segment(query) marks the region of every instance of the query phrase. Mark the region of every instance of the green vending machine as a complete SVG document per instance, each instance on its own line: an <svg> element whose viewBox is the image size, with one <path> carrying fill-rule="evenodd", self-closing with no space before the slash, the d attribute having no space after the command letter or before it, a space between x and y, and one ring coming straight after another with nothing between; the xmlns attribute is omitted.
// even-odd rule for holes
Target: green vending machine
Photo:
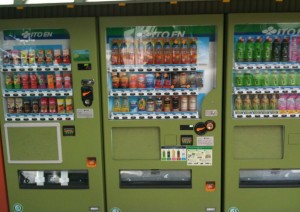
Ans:
<svg viewBox="0 0 300 212"><path fill-rule="evenodd" d="M299 14L235 14L229 15L228 28L228 37L226 97L225 138L225 190L224 194L225 206L225 211L232 212L251 212L255 211L260 212L270 211L274 212L287 211L298 211L300 207L298 197L300 193L300 164L299 160L300 144L299 122L300 112L300 29Z"/></svg>
<svg viewBox="0 0 300 212"><path fill-rule="evenodd" d="M116 212L159 211L220 211L221 181L221 163L222 71L222 52L223 18L220 14L203 16L130 17L114 18L100 18L101 58L104 140L107 198L107 210Z"/></svg>
<svg viewBox="0 0 300 212"><path fill-rule="evenodd" d="M85 211L105 211L102 155L101 108L99 101L101 94L98 93L99 87L96 21L92 18L73 18L71 19L40 19L4 20L0 21L1 71L1 121L2 141L10 211L14 212L27 211L41 211L45 212L62 211L80 212Z"/></svg>

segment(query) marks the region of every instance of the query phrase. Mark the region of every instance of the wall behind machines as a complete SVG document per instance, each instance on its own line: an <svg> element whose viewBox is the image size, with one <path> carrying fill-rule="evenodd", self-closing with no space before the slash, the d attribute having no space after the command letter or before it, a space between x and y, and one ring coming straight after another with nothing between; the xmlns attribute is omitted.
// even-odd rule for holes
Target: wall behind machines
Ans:
<svg viewBox="0 0 300 212"><path fill-rule="evenodd" d="M128 4L124 7L120 7L116 4L104 5L75 5L74 9L69 9L64 6L33 7L26 7L22 10L18 10L14 7L0 7L0 19L36 18L65 17L83 17L116 16L167 15L205 14L216 14L239 13L259 13L286 12L300 12L300 5L298 0L285 0L282 2L277 2L274 0L231 0L230 3L225 3L221 0L217 0L215 1L199 1L179 2L178 4L172 5L166 2L160 3L144 3Z"/></svg>

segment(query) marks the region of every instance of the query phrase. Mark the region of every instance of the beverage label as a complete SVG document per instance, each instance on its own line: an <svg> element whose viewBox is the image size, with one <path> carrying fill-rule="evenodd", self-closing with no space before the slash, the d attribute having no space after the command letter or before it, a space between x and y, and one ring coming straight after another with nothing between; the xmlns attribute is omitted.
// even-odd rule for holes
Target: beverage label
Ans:
<svg viewBox="0 0 300 212"><path fill-rule="evenodd" d="M255 42L254 45L253 56L253 60L256 62L261 62L262 60L263 44L262 39L261 37L257 37Z"/></svg>
<svg viewBox="0 0 300 212"><path fill-rule="evenodd" d="M242 71L237 71L235 74L235 78L234 82L235 86L243 86L244 84L244 76Z"/></svg>
<svg viewBox="0 0 300 212"><path fill-rule="evenodd" d="M146 88L146 78L145 74L138 74L137 81L137 87L140 88Z"/></svg>
<svg viewBox="0 0 300 212"><path fill-rule="evenodd" d="M179 39L175 38L174 38L172 46L172 63L175 64L180 64L181 62L181 48L180 44L181 46Z"/></svg>
<svg viewBox="0 0 300 212"><path fill-rule="evenodd" d="M5 88L8 89L13 89L14 77L12 73L7 73L5 76Z"/></svg>
<svg viewBox="0 0 300 212"><path fill-rule="evenodd" d="M7 109L8 113L15 113L15 99L13 98L7 98Z"/></svg>
<svg viewBox="0 0 300 212"><path fill-rule="evenodd" d="M48 113L48 99L46 98L41 98L40 101L40 112L43 113Z"/></svg>
<svg viewBox="0 0 300 212"><path fill-rule="evenodd" d="M287 76L286 71L282 70L279 76L279 85L282 86L286 86L287 84Z"/></svg>
<svg viewBox="0 0 300 212"><path fill-rule="evenodd" d="M37 99L33 99L32 102L32 113L39 113L39 100Z"/></svg>
<svg viewBox="0 0 300 212"><path fill-rule="evenodd" d="M188 83L190 88L196 88L196 73L194 72L189 72L188 77Z"/></svg>
<svg viewBox="0 0 300 212"><path fill-rule="evenodd" d="M244 39L243 37L239 37L239 38L235 46L235 61L238 62L244 62L245 58L244 55L245 57L245 48Z"/></svg>
<svg viewBox="0 0 300 212"><path fill-rule="evenodd" d="M24 104L23 108L24 106L24 113L30 113L31 111L31 103L30 99L24 99L23 104Z"/></svg>
<svg viewBox="0 0 300 212"><path fill-rule="evenodd" d="M297 62L298 60L298 37L294 36L292 36L291 41L290 52L289 50L290 60L292 62Z"/></svg>
<svg viewBox="0 0 300 212"><path fill-rule="evenodd" d="M130 112L134 113L138 112L138 107L137 100L133 99L131 100L130 101Z"/></svg>
<svg viewBox="0 0 300 212"><path fill-rule="evenodd" d="M281 58L281 42L279 37L275 37L275 38L272 45L272 61L277 62L279 62Z"/></svg>
<svg viewBox="0 0 300 212"><path fill-rule="evenodd" d="M119 63L119 49L118 40L114 39L113 41L112 39L111 46L111 64L114 65L118 65Z"/></svg>
<svg viewBox="0 0 300 212"><path fill-rule="evenodd" d="M245 95L247 96L243 99L242 103L243 101L243 109L246 110L251 110L251 100L249 96L250 95Z"/></svg>
<svg viewBox="0 0 300 212"><path fill-rule="evenodd" d="M161 112L162 110L162 98L161 97L157 97L155 101L155 111L157 112Z"/></svg>
<svg viewBox="0 0 300 212"><path fill-rule="evenodd" d="M287 98L286 104L286 108L289 114L293 114L297 111L295 111L296 107L296 102L295 100L296 96L294 95L289 95Z"/></svg>
<svg viewBox="0 0 300 212"><path fill-rule="evenodd" d="M251 72L250 71L246 71L244 75L244 86L252 86L253 84L253 77Z"/></svg>
<svg viewBox="0 0 300 212"><path fill-rule="evenodd" d="M170 76L168 73L164 73L163 76L164 80L163 84L163 88L170 88L171 87L171 83Z"/></svg>
<svg viewBox="0 0 300 212"><path fill-rule="evenodd" d="M72 74L70 73L65 73L63 74L64 80L64 88L70 89L71 87L72 89L72 80L71 82Z"/></svg>
<svg viewBox="0 0 300 212"><path fill-rule="evenodd" d="M189 56L189 50L187 40L186 38L182 38L181 43L181 64L188 64L190 63Z"/></svg>
<svg viewBox="0 0 300 212"><path fill-rule="evenodd" d="M298 95L300 94L296 95L295 100L295 107L297 111L296 111L299 115L300 111L300 95Z"/></svg>
<svg viewBox="0 0 300 212"><path fill-rule="evenodd" d="M114 97L113 102L113 112L120 112L120 97Z"/></svg>
<svg viewBox="0 0 300 212"><path fill-rule="evenodd" d="M23 108L24 110L23 105L23 99L21 98L15 98L15 105L16 113L22 113L24 112Z"/></svg>
<svg viewBox="0 0 300 212"><path fill-rule="evenodd" d="M279 76L277 71L275 69L273 72L272 70L271 77L271 85L274 86L278 86L279 84Z"/></svg>
<svg viewBox="0 0 300 212"><path fill-rule="evenodd" d="M5 50L3 53L3 61L2 61L4 65L8 65L13 64L12 54L12 50Z"/></svg>
<svg viewBox="0 0 300 212"><path fill-rule="evenodd" d="M287 105L287 96L282 94L283 95L279 95L278 102L278 111L279 109L281 114L282 114L286 113Z"/></svg>
<svg viewBox="0 0 300 212"><path fill-rule="evenodd" d="M179 77L178 73L170 73L171 77L171 88L175 88L179 87ZM195 80L196 82L196 79Z"/></svg>
<svg viewBox="0 0 300 212"><path fill-rule="evenodd" d="M66 64L70 64L71 60L70 59L70 53L69 49L63 49L63 63Z"/></svg>
<svg viewBox="0 0 300 212"><path fill-rule="evenodd" d="M262 81L262 86L269 86L270 84L270 76L269 71L266 70L262 75L262 79L261 83Z"/></svg>
<svg viewBox="0 0 300 212"><path fill-rule="evenodd" d="M21 56L21 64L23 65L27 65L28 63L28 51L26 50L21 50L21 54L20 52Z"/></svg>
<svg viewBox="0 0 300 212"><path fill-rule="evenodd" d="M149 88L154 88L155 84L154 83L154 75L152 74L146 74L146 87Z"/></svg>
<svg viewBox="0 0 300 212"><path fill-rule="evenodd" d="M179 77L179 84L181 88L186 88L187 82L187 76L186 72L180 72Z"/></svg>
<svg viewBox="0 0 300 212"><path fill-rule="evenodd" d="M36 56L35 49L30 49L28 55L28 62L30 65L34 65L36 62Z"/></svg>
<svg viewBox="0 0 300 212"><path fill-rule="evenodd" d="M188 97L186 96L181 96L180 101L181 112L182 111L187 111L188 109Z"/></svg>
<svg viewBox="0 0 300 212"><path fill-rule="evenodd" d="M146 107L148 112L154 112L155 110L155 106L154 101L150 96L147 101L147 106Z"/></svg>
<svg viewBox="0 0 300 212"><path fill-rule="evenodd" d="M57 113L65 113L65 100L62 98L58 98L57 101Z"/></svg>
<svg viewBox="0 0 300 212"><path fill-rule="evenodd" d="M288 80L287 84L290 86L295 86L296 84L296 77L295 70L294 72L293 70L289 72L288 76Z"/></svg>
<svg viewBox="0 0 300 212"><path fill-rule="evenodd" d="M67 98L65 99L66 109L66 113L73 113L73 99L71 98Z"/></svg>
<svg viewBox="0 0 300 212"><path fill-rule="evenodd" d="M204 87L203 86L203 72L197 72L196 77L196 84L198 88Z"/></svg>
<svg viewBox="0 0 300 212"><path fill-rule="evenodd" d="M272 95L271 99L270 100L270 109L273 110L278 110L278 101L276 95Z"/></svg>
<svg viewBox="0 0 300 212"><path fill-rule="evenodd" d="M146 109L146 102L145 98L141 97L138 101L138 111L145 111Z"/></svg>
<svg viewBox="0 0 300 212"><path fill-rule="evenodd" d="M268 36L265 40L264 44L263 45L263 57L262 57L264 62L270 62L272 59L272 38Z"/></svg>
<svg viewBox="0 0 300 212"><path fill-rule="evenodd" d="M170 96L169 98L168 96L164 98L164 111L166 112L170 112L171 110L171 101Z"/></svg>
<svg viewBox="0 0 300 212"><path fill-rule="evenodd" d="M197 107L196 96L189 96L189 100L188 105L189 111L196 111Z"/></svg>
<svg viewBox="0 0 300 212"><path fill-rule="evenodd" d="M269 108L270 103L269 105L269 100L267 96L268 95L263 95L263 97L261 99L261 103L260 103L262 111L263 110L268 110Z"/></svg>
<svg viewBox="0 0 300 212"><path fill-rule="evenodd" d="M155 73L155 88L162 88L162 78L161 80L162 75L159 73Z"/></svg>
<svg viewBox="0 0 300 212"><path fill-rule="evenodd" d="M48 73L47 78L48 89L54 89L55 85L54 87L54 75L53 74L49 74Z"/></svg>
<svg viewBox="0 0 300 212"><path fill-rule="evenodd" d="M49 98L49 112L52 113L56 113L57 112L56 107L57 105L56 98Z"/></svg>
<svg viewBox="0 0 300 212"><path fill-rule="evenodd" d="M150 39L146 39L148 40L145 40L145 45L144 60L144 64L151 65L154 63L154 48L151 40Z"/></svg>
<svg viewBox="0 0 300 212"><path fill-rule="evenodd" d="M37 64L41 65L44 64L45 61L44 60L45 56L44 51L43 49L38 49L40 50L37 50L36 54L37 60Z"/></svg>
<svg viewBox="0 0 300 212"><path fill-rule="evenodd" d="M17 73L18 74L14 74L13 78L14 76L14 89L21 89L21 74Z"/></svg>
<svg viewBox="0 0 300 212"><path fill-rule="evenodd" d="M54 49L54 64L61 64L62 62L61 54L61 50L59 49Z"/></svg>
<svg viewBox="0 0 300 212"><path fill-rule="evenodd" d="M40 73L37 75L38 83L38 88L41 89L46 89L47 85L46 87L46 78L45 74Z"/></svg>
<svg viewBox="0 0 300 212"><path fill-rule="evenodd" d="M237 110L242 110L242 105L243 105L241 96L239 95L237 95L234 102L234 109Z"/></svg>
<svg viewBox="0 0 300 212"><path fill-rule="evenodd" d="M163 43L162 38L158 38L155 40L154 51L154 63L157 64L162 64L163 62Z"/></svg>
<svg viewBox="0 0 300 212"><path fill-rule="evenodd" d="M163 48L163 63L166 64L172 64L172 51L171 42L172 42L170 38L165 38Z"/></svg>
<svg viewBox="0 0 300 212"><path fill-rule="evenodd" d="M246 62L252 62L253 60L254 44L254 39L252 37L248 37L245 47L245 56Z"/></svg>
<svg viewBox="0 0 300 212"><path fill-rule="evenodd" d="M137 88L137 77L138 79L137 74L130 74L129 81L129 88ZM113 85L115 84L116 86L116 82L114 82L114 80L116 80L117 79L113 79Z"/></svg>
<svg viewBox="0 0 300 212"><path fill-rule="evenodd" d="M140 38L138 41L137 39L136 48L136 64L140 65L144 65L144 57L145 47L143 42Z"/></svg>
<svg viewBox="0 0 300 212"><path fill-rule="evenodd" d="M129 112L129 104L128 97L124 97L123 96L122 101L120 112Z"/></svg>
<svg viewBox="0 0 300 212"><path fill-rule="evenodd" d="M252 104L251 102L252 106L252 109L255 110L260 110L260 98L259 100L258 95L255 95L253 99L252 100Z"/></svg>
<svg viewBox="0 0 300 212"><path fill-rule="evenodd" d="M63 82L62 78L62 74L60 73L56 73L55 76L55 85L56 89L62 89L63 87L63 83L61 82Z"/></svg>
<svg viewBox="0 0 300 212"><path fill-rule="evenodd" d="M289 37L284 37L281 44L281 61L286 62L290 61L289 60L289 52L290 52L289 48L290 44L289 41Z"/></svg>
<svg viewBox="0 0 300 212"><path fill-rule="evenodd" d="M253 78L253 85L256 86L261 86L261 76L260 71L256 70L254 73Z"/></svg>
<svg viewBox="0 0 300 212"><path fill-rule="evenodd" d="M31 73L30 76L30 88L33 89L37 89L38 87L37 75L33 73Z"/></svg>
<svg viewBox="0 0 300 212"><path fill-rule="evenodd" d="M127 45L125 39L120 40L121 44L120 43L119 58L119 64L121 65L125 65L126 58L127 54Z"/></svg>
<svg viewBox="0 0 300 212"><path fill-rule="evenodd" d="M173 97L172 100L172 110L176 112L177 111L179 111L179 98L177 97Z"/></svg>
<svg viewBox="0 0 300 212"><path fill-rule="evenodd" d="M130 40L126 40L127 46L126 56L125 61L125 65L131 65L135 64L135 51L134 42L131 38Z"/></svg>
<svg viewBox="0 0 300 212"><path fill-rule="evenodd" d="M20 63L20 54L19 50L13 50L11 51L12 55L11 54L12 58L12 63L15 65L19 65ZM34 55L34 60L35 58L35 53ZM30 57L29 59L29 64L30 62Z"/></svg>
<svg viewBox="0 0 300 212"><path fill-rule="evenodd" d="M29 75L26 73L22 73L21 77L22 79L22 88L25 89L29 89L30 88L29 85Z"/></svg>
<svg viewBox="0 0 300 212"><path fill-rule="evenodd" d="M197 48L197 38L190 38L189 52L190 64L197 64L198 51Z"/></svg>

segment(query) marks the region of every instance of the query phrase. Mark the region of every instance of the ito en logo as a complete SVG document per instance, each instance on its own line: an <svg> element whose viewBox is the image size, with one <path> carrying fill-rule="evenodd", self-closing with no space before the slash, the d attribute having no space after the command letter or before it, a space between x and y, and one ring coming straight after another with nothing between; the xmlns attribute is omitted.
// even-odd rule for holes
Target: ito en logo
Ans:
<svg viewBox="0 0 300 212"><path fill-rule="evenodd" d="M277 31L274 27L270 26L268 28L262 31L262 33L268 35L272 35L277 33Z"/></svg>
<svg viewBox="0 0 300 212"><path fill-rule="evenodd" d="M30 36L30 32L26 31L25 32L21 34L24 39L28 39Z"/></svg>
<svg viewBox="0 0 300 212"><path fill-rule="evenodd" d="M239 209L236 207L230 207L228 210L228 212L239 212Z"/></svg>

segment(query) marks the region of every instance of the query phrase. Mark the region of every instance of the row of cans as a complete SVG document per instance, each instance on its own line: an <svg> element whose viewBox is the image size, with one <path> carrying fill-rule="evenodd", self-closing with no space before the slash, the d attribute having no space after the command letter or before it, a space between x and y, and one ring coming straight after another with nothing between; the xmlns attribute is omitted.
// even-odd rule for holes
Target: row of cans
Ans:
<svg viewBox="0 0 300 212"><path fill-rule="evenodd" d="M42 73L13 73L9 72L11 73L6 73L5 78L5 88L8 89L64 89L62 88L68 89L72 88L72 75L70 72Z"/></svg>
<svg viewBox="0 0 300 212"><path fill-rule="evenodd" d="M128 88L132 89L141 88L141 89L146 88L192 88L203 87L203 72L176 72L172 73L151 73L145 74L139 73L141 74L129 73L131 74L125 73L113 73L111 78L112 82L112 88L115 89L128 89Z"/></svg>
<svg viewBox="0 0 300 212"><path fill-rule="evenodd" d="M69 97L65 98L57 98L53 97L47 98L48 97L38 98L22 98L16 97L18 98L7 98L7 112L10 114L18 113L16 114L25 113L60 113L58 114L65 113L73 113L73 99Z"/></svg>
<svg viewBox="0 0 300 212"><path fill-rule="evenodd" d="M238 70L234 75L234 85L238 87L247 86L299 86L300 84L300 71L290 70L248 70L244 71Z"/></svg>
<svg viewBox="0 0 300 212"><path fill-rule="evenodd" d="M298 42L300 41L298 37L282 36L256 36L251 35L247 36L239 36L235 44L235 61L238 62L287 62L292 61L294 62L299 61L298 55L300 52L298 49L300 43Z"/></svg>
<svg viewBox="0 0 300 212"><path fill-rule="evenodd" d="M112 39L110 44L111 46L111 65L142 65L165 64L196 64L197 62L198 52L197 48L198 42L196 37L184 37L182 38L152 38L136 39L128 38Z"/></svg>
<svg viewBox="0 0 300 212"><path fill-rule="evenodd" d="M237 110L248 110L246 111L253 110L253 111L260 110L279 110L281 114L282 113L300 113L300 95L298 94L259 94L261 95L255 94L248 94L244 95L235 95L234 100L234 109Z"/></svg>
<svg viewBox="0 0 300 212"><path fill-rule="evenodd" d="M197 110L197 99L195 95L190 96L175 96L153 97L138 97L140 98L134 97L113 97L113 105L112 112L129 112L133 113L142 112L171 112L188 111L192 112Z"/></svg>
<svg viewBox="0 0 300 212"><path fill-rule="evenodd" d="M70 64L70 53L69 49L62 49L64 50L58 49L29 49L19 50L13 49L15 50L7 50L3 51L3 65L21 65L25 66L30 65L44 65L63 64Z"/></svg>

